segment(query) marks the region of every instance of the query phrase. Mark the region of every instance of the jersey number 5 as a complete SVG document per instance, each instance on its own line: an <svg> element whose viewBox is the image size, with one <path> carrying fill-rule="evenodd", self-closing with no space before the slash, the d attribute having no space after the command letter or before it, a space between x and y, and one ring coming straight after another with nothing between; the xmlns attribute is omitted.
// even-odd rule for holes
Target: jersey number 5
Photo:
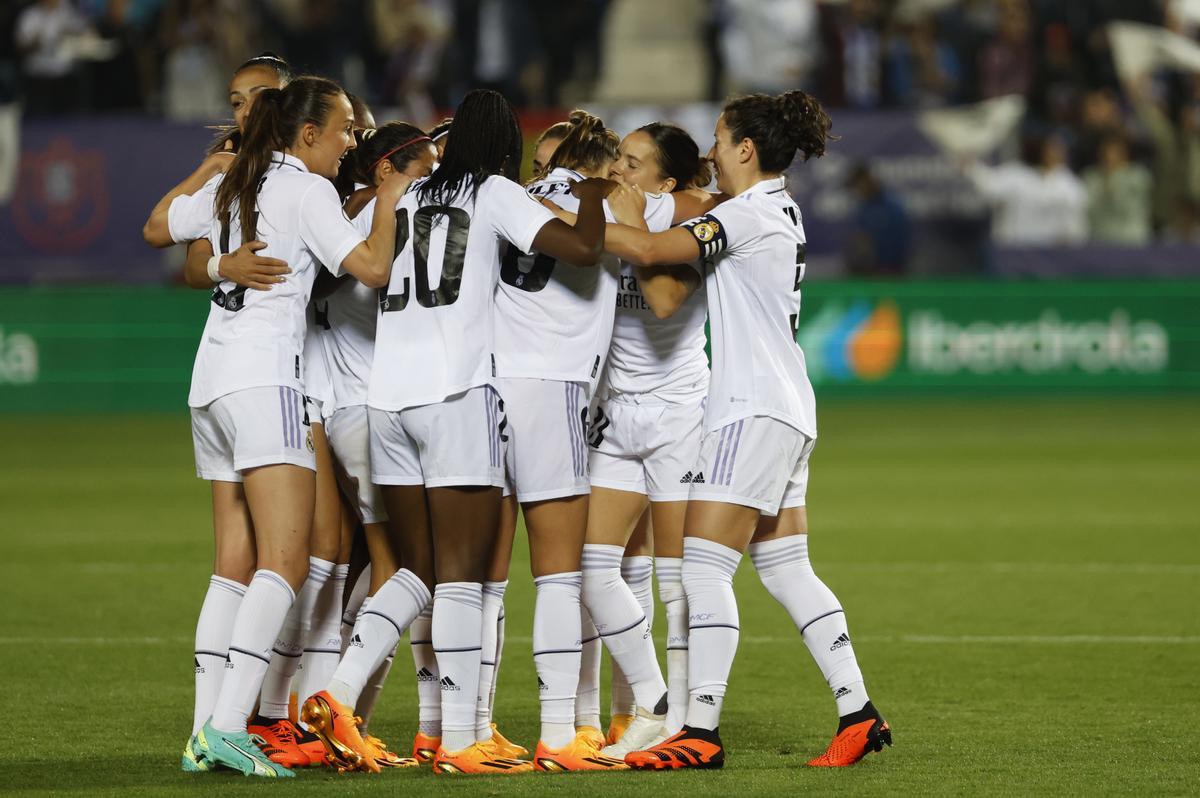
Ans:
<svg viewBox="0 0 1200 798"><path fill-rule="evenodd" d="M793 288L793 292L799 292L805 271L806 246L803 242L796 245L796 263L795 276ZM796 313L790 315L789 319L789 323L793 336L793 340L796 341L799 333L799 305Z"/></svg>
<svg viewBox="0 0 1200 798"><path fill-rule="evenodd" d="M431 308L453 304L459 296L471 217L464 209L447 206L427 206L416 211L413 217L414 270L416 301L422 307ZM431 291L428 273L428 259L433 219L439 215L444 215L448 222L438 288ZM404 278L401 294L384 294L385 289L381 290L380 308L384 312L397 312L407 307L411 292L409 278ZM397 259L407 242L409 225L407 209L398 209L396 213L396 255Z"/></svg>

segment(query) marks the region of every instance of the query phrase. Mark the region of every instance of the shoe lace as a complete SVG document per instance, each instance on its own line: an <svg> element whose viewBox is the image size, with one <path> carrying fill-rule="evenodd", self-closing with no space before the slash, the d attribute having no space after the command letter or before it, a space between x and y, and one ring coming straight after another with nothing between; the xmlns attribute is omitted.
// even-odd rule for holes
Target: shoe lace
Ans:
<svg viewBox="0 0 1200 798"><path fill-rule="evenodd" d="M280 743L287 745L294 745L296 742L296 736L295 731L289 722L283 720L272 726L273 733Z"/></svg>

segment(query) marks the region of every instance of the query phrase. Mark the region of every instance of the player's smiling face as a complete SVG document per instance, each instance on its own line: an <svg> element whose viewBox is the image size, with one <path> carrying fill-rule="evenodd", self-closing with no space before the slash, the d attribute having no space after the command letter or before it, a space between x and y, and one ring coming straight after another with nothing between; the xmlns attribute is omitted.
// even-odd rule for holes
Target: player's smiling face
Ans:
<svg viewBox="0 0 1200 798"><path fill-rule="evenodd" d="M739 193L732 189L731 183L732 175L736 173L739 162L738 147L732 140L731 132L725 123L724 114L717 121L714 133L714 143L707 156L713 164L718 190L731 195Z"/></svg>
<svg viewBox="0 0 1200 798"><path fill-rule="evenodd" d="M618 158L609 169L609 177L619 182L640 188L649 192L669 192L675 189L675 182L673 178L662 179L657 146L649 134L642 131L634 131L626 136L619 145Z"/></svg>
<svg viewBox="0 0 1200 798"><path fill-rule="evenodd" d="M339 93L330 101L331 108L323 126L305 125L301 132L301 146L297 154L303 159L311 172L333 179L337 176L339 166L343 157L357 145L353 136L354 116L351 103L344 93Z"/></svg>
<svg viewBox="0 0 1200 798"><path fill-rule="evenodd" d="M229 100L234 116L235 126L244 134L246 120L257 94L266 89L277 89L282 87L278 72L267 66L252 66L236 74L230 84L229 91Z"/></svg>

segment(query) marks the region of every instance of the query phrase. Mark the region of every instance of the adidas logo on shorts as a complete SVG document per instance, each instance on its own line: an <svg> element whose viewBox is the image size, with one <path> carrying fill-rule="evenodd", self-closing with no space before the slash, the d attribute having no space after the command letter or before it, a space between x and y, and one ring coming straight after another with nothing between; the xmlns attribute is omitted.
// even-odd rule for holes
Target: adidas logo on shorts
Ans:
<svg viewBox="0 0 1200 798"><path fill-rule="evenodd" d="M693 476L693 472L689 471L682 476L679 483L684 484L690 483L693 484L701 484L705 483L703 472L696 472Z"/></svg>
<svg viewBox="0 0 1200 798"><path fill-rule="evenodd" d="M851 641L847 633L841 633L836 639L829 649L831 652L851 644Z"/></svg>

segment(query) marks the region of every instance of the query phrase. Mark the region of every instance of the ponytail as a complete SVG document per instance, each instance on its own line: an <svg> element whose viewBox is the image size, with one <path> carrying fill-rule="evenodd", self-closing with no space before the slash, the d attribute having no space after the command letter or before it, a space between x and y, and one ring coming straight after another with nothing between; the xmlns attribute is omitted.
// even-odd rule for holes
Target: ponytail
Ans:
<svg viewBox="0 0 1200 798"><path fill-rule="evenodd" d="M246 130L233 162L219 185L216 197L216 211L223 225L229 223L233 204L237 203L243 242L255 240L257 218L256 201L261 182L271 164L274 152L284 150L292 145L304 124L324 125L332 108L332 98L344 92L337 84L324 78L299 77L282 89L265 89L258 94L246 122Z"/></svg>
<svg viewBox="0 0 1200 798"><path fill-rule="evenodd" d="M545 167L546 174L559 166L583 172L594 172L616 160L618 156L619 139L614 132L605 127L602 120L582 110L571 111L567 124L568 128L565 136L553 153Z"/></svg>
<svg viewBox="0 0 1200 798"><path fill-rule="evenodd" d="M814 97L802 91L794 90L775 96L756 94L736 98L727 103L722 112L734 143L749 137L755 144L761 171L765 173L778 173L784 171L799 153L803 160L823 156L827 141L838 139L829 133L832 123L828 115Z"/></svg>

